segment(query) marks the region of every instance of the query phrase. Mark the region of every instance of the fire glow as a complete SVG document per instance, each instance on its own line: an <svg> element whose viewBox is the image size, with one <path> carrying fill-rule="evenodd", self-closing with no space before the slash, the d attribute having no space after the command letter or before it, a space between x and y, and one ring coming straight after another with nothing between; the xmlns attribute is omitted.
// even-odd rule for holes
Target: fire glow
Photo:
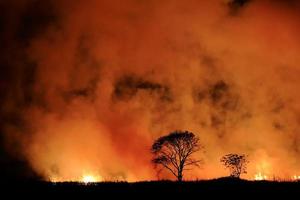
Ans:
<svg viewBox="0 0 300 200"><path fill-rule="evenodd" d="M99 176L87 175L85 175L83 176L81 181L86 184L91 183L100 182L101 180Z"/></svg>
<svg viewBox="0 0 300 200"><path fill-rule="evenodd" d="M264 173L258 172L260 173L255 174L254 179L255 180L261 181L262 180L267 180L268 178L268 176L263 174Z"/></svg>
<svg viewBox="0 0 300 200"><path fill-rule="evenodd" d="M248 173L240 177L251 180L273 180L273 176L299 181L300 157L299 151L300 137L300 95L299 91L300 85L300 45L299 41L300 29L300 1L273 1L269 0L253 1L243 5L224 3L232 0L188 1L149 1L123 0L114 1L100 0L88 0L20 1L14 0L12 4L0 16L0 21L12 18L0 34L3 49L0 59L1 72L0 81L0 101L1 137L7 152L26 160L28 167L45 179L55 182L72 181L87 183L109 180L143 181L157 179L157 173L153 167L149 148L155 139L174 130L189 129L198 135L207 153L203 155L205 166L186 172L186 179L214 178L223 176L224 170L218 160L222 154L240 152L253 157L249 160ZM161 172L159 179L173 178L167 173Z"/></svg>
<svg viewBox="0 0 300 200"><path fill-rule="evenodd" d="M273 167L271 161L270 163L270 159L267 155L263 154L262 153L261 158L257 159L256 164L254 165L257 172L254 176L254 180L260 181L264 180L268 180L270 179L269 175L272 174Z"/></svg>
<svg viewBox="0 0 300 200"><path fill-rule="evenodd" d="M99 175L85 174L80 177L74 178L58 177L51 177L49 178L50 182L56 183L63 182L75 182L87 184L100 182L103 181L101 176Z"/></svg>
<svg viewBox="0 0 300 200"><path fill-rule="evenodd" d="M300 176L298 175L294 175L293 177L292 175L292 180L297 181L299 181L300 180Z"/></svg>

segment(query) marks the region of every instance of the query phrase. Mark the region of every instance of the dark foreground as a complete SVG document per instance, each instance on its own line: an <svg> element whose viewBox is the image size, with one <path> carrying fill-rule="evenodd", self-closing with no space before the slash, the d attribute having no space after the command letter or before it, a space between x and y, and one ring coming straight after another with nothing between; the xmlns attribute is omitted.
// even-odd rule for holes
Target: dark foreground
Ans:
<svg viewBox="0 0 300 200"><path fill-rule="evenodd" d="M43 198L48 197L62 197L60 196L77 197L91 195L96 197L111 196L109 197L117 196L126 197L126 195L136 195L142 197L152 197L171 196L177 197L182 196L197 195L208 197L228 197L232 199L244 199L248 197L256 197L258 198L263 196L270 197L293 197L297 199L300 197L300 182L282 182L260 181L249 181L224 178L220 179L206 181L184 182L181 183L168 181L128 183L126 182L111 182L86 184L80 183L54 183L34 181L10 182L2 183L1 189L3 193L9 194L10 196L33 197Z"/></svg>

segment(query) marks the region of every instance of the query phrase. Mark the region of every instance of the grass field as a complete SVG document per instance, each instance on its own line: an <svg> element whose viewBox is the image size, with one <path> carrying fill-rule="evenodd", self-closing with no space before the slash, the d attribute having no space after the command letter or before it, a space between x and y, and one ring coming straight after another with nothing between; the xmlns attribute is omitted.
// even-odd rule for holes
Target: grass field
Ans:
<svg viewBox="0 0 300 200"><path fill-rule="evenodd" d="M228 197L232 198L237 197L260 197L261 195L270 197L279 195L295 197L294 199L298 199L300 194L300 182L286 182L264 181L250 181L226 178L221 178L212 180L184 182L162 181L136 182L137 183L117 182L112 182L90 183L86 184L73 182L55 183L36 181L29 181L7 182L1 187L5 193L16 195L33 195L37 197L50 197L51 195L60 196L77 197L81 195L88 195L99 196L104 195L125 197L127 195L146 195L147 197L165 195L169 196L190 195L217 196Z"/></svg>

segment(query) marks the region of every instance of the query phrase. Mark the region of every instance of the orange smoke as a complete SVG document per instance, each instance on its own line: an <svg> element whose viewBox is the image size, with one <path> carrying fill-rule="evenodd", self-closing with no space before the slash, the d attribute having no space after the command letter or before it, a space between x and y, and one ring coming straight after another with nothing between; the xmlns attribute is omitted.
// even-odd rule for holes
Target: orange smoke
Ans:
<svg viewBox="0 0 300 200"><path fill-rule="evenodd" d="M61 1L49 1L54 16L46 26L27 39L27 45L22 46L26 58L34 64L31 84L15 81L16 85L7 99L5 108L18 114L27 128L20 129L15 125L6 125L5 133L9 150L16 148L12 144L18 143L20 147L18 154L24 156L34 170L48 180L82 180L83 176L101 177L101 180L123 180L134 181L156 179L157 175L151 164L150 146L154 139L173 130L189 130L198 135L206 149L205 158L205 165L186 174L187 179L220 177L228 174L219 161L222 155L230 153L239 153L248 154L250 159L247 173L243 178L254 179L256 174L271 177L291 177L300 173L299 141L300 97L298 92L300 85L300 53L298 4L294 1L248 1L244 5L223 0L200 1L196 0L182 1L93 0ZM29 1L23 5L16 6L20 12L36 2ZM15 102L25 102L24 91L31 98L20 109ZM20 79L27 76L20 68L17 75ZM159 178L170 178L170 174L162 173ZM22 61L15 66L26 66ZM39 10L41 6L32 8Z"/></svg>

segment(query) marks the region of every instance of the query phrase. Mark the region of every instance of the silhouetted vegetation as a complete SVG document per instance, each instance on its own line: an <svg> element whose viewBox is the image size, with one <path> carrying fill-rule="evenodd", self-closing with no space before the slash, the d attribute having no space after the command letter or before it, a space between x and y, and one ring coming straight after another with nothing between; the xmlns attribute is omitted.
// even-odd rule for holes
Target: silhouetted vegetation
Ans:
<svg viewBox="0 0 300 200"><path fill-rule="evenodd" d="M199 150L203 149L203 146L199 144L199 138L192 133L187 131L175 131L166 136L161 137L156 140L153 144L151 150L154 155L154 159L152 161L156 167L161 166L166 169L170 171L178 180L178 181L182 181L183 177L183 171L187 169L186 167L191 166L199 166L201 160L192 158L192 155Z"/></svg>
<svg viewBox="0 0 300 200"><path fill-rule="evenodd" d="M247 170L247 165L249 162L246 155L230 154L226 154L228 155L223 156L220 161L224 166L230 170L230 176L235 178L239 178L242 173L247 173L246 168Z"/></svg>
<svg viewBox="0 0 300 200"><path fill-rule="evenodd" d="M21 197L17 199L28 199L25 197L38 197L38 199L56 198L56 197L69 199L83 197L82 199L87 199L88 194L97 197L94 199L112 199L113 196L117 196L122 197L119 199L126 199L128 193L132 198L131 194L137 195L141 199L152 197L154 199L160 199L161 195L165 195L170 199L177 198L181 195L185 199L197 197L195 195L203 197L207 196L207 199L218 196L222 199L227 199L227 197L231 199L247 197L251 197L254 199L263 197L264 195L269 199L273 196L283 195L284 199L290 199L287 197L299 194L300 188L300 182L285 182L263 181L248 181L240 179L224 178L219 179L198 181L172 182L174 181L155 181L131 183L125 182L106 182L86 184L73 182L60 183L38 182L14 182L10 183L4 182L0 185L2 196L7 195L8 199L14 199L14 197Z"/></svg>

